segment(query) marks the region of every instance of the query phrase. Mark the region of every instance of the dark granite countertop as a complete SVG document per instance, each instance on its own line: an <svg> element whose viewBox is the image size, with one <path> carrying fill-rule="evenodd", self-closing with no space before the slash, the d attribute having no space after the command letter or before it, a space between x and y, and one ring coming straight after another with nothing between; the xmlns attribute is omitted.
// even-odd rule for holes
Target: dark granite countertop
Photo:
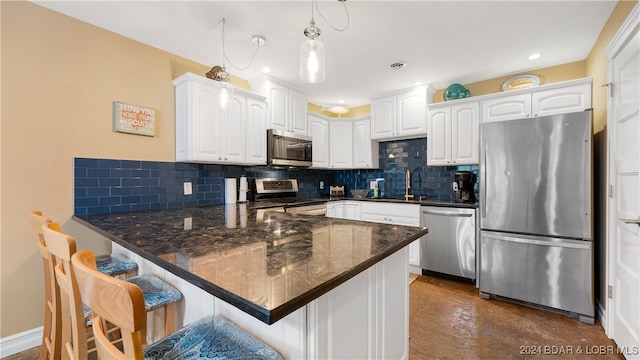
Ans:
<svg viewBox="0 0 640 360"><path fill-rule="evenodd" d="M163 209L115 214L75 215L73 219L103 235L107 238L266 323L271 324L300 308L419 238L427 233L426 228L420 228L364 222L271 211L236 204ZM191 229L184 229L189 222L190 217Z"/></svg>

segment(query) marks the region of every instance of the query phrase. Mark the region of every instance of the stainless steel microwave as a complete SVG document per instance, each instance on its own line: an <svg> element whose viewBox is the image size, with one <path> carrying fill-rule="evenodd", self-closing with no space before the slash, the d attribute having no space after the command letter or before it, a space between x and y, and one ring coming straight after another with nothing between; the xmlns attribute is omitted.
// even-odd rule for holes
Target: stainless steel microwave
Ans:
<svg viewBox="0 0 640 360"><path fill-rule="evenodd" d="M267 152L269 165L308 167L312 165L312 139L311 137L269 128L267 131Z"/></svg>

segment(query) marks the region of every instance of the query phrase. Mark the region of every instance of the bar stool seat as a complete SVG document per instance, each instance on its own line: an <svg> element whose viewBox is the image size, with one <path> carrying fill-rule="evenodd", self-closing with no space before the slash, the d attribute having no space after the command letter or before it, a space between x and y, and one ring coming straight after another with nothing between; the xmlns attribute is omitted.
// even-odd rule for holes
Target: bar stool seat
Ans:
<svg viewBox="0 0 640 360"><path fill-rule="evenodd" d="M179 290L169 285L158 277L151 275L140 275L124 279L126 281L135 284L143 290L145 309L148 312L162 308L178 301L183 297ZM93 317L90 308L83 304L83 310L86 327L92 326ZM109 274L99 270L98 271L109 276Z"/></svg>
<svg viewBox="0 0 640 360"><path fill-rule="evenodd" d="M265 359L282 359L281 355L274 349L228 320L220 316L210 315L202 318L182 328L176 332L150 345L143 350L144 360L161 359L253 359L258 360Z"/></svg>
<svg viewBox="0 0 640 360"><path fill-rule="evenodd" d="M105 254L103 255L96 256L97 267L98 271L111 276L115 276L125 274L129 277L133 275L138 269L138 265L136 262L129 259L123 256L115 254Z"/></svg>

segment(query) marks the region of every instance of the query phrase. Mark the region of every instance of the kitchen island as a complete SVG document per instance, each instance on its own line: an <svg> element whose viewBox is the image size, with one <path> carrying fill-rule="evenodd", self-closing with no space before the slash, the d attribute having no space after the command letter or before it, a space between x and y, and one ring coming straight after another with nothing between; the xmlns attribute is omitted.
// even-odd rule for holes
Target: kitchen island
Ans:
<svg viewBox="0 0 640 360"><path fill-rule="evenodd" d="M180 289L185 298L177 316L185 324L210 313L223 315L278 349L285 357L294 359L335 358L408 358L408 244L427 233L427 229L267 211L242 204L231 204L122 213L74 216L75 220L94 230L113 242L113 251L133 258L140 264L139 273L154 273ZM150 328L157 329L162 327L152 323Z"/></svg>

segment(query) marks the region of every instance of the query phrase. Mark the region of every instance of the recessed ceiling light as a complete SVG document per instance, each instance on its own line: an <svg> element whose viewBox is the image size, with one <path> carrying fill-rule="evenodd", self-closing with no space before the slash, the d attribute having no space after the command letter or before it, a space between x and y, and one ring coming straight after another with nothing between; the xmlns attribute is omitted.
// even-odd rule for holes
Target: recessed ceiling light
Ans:
<svg viewBox="0 0 640 360"><path fill-rule="evenodd" d="M269 73L271 72L271 68L269 67L263 67L262 70L263 73Z"/></svg>
<svg viewBox="0 0 640 360"><path fill-rule="evenodd" d="M420 85L422 85L425 83L422 81L416 81L412 84L416 86Z"/></svg>
<svg viewBox="0 0 640 360"><path fill-rule="evenodd" d="M541 54L539 53L533 53L535 54L531 54L528 58L530 60L535 60L541 57Z"/></svg>
<svg viewBox="0 0 640 360"><path fill-rule="evenodd" d="M340 104L344 104L344 100L343 99L339 99L341 100L338 100L339 105Z"/></svg>
<svg viewBox="0 0 640 360"><path fill-rule="evenodd" d="M406 63L402 62L397 62L392 64L391 63L390 68L393 70L399 70L404 68L408 65Z"/></svg>

